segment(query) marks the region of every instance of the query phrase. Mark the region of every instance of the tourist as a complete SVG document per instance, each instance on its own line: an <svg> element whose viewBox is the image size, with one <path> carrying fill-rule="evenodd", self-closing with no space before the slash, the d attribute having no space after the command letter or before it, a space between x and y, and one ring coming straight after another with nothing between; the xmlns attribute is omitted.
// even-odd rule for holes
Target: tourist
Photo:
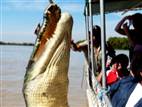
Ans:
<svg viewBox="0 0 142 107"><path fill-rule="evenodd" d="M138 13L135 13L137 14L127 16L122 19L117 25L115 29L116 31L117 32L123 35L126 35L128 37L129 43L129 53L130 61L131 61L133 54L133 50L136 44L141 44L142 46L142 28L141 30L142 26L142 14Z"/></svg>
<svg viewBox="0 0 142 107"><path fill-rule="evenodd" d="M128 66L129 60L127 56L128 55L122 54L118 54L120 55L115 55L117 56L113 57L110 63L110 69L106 71L106 81L107 85L112 85L112 84L126 76L128 76L130 73L127 68ZM101 82L102 76L102 72L98 75L97 79L100 83Z"/></svg>
<svg viewBox="0 0 142 107"><path fill-rule="evenodd" d="M95 58L97 65L97 69L98 67L97 71L100 72L101 70L101 56L102 58L101 53L101 31L100 27L96 25L96 26L93 27L93 44L94 48ZM88 44L87 40L80 41L75 43L72 39L71 44L71 48L75 51L81 52L81 50L84 54L88 64L89 64L88 61ZM115 52L111 45L109 44L107 45L106 43L106 57L108 56L113 57L115 56Z"/></svg>
<svg viewBox="0 0 142 107"><path fill-rule="evenodd" d="M132 54L134 54L132 59L130 68L132 72L132 76L128 76L123 78L117 82L112 85L111 84L110 91L110 96L112 104L113 107L142 107L142 91L141 93L142 89L142 45L140 46L139 44L139 48L137 45L134 49L134 53Z"/></svg>

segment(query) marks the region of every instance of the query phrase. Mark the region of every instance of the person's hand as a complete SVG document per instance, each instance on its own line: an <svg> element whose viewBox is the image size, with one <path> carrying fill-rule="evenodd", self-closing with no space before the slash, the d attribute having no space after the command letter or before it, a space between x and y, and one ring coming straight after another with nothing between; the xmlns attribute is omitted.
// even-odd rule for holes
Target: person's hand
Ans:
<svg viewBox="0 0 142 107"><path fill-rule="evenodd" d="M74 40L71 40L71 44L75 43L74 42Z"/></svg>
<svg viewBox="0 0 142 107"><path fill-rule="evenodd" d="M128 16L126 16L122 19L125 20L131 20L132 18L132 16L130 15Z"/></svg>
<svg viewBox="0 0 142 107"><path fill-rule="evenodd" d="M71 48L73 51L77 51L78 50L77 47L76 43L74 43L74 40L71 40Z"/></svg>
<svg viewBox="0 0 142 107"><path fill-rule="evenodd" d="M76 46L76 42L75 44L74 40L71 40L71 48L77 47Z"/></svg>
<svg viewBox="0 0 142 107"><path fill-rule="evenodd" d="M128 22L127 22L123 24L123 28L126 29L130 28L129 27Z"/></svg>
<svg viewBox="0 0 142 107"><path fill-rule="evenodd" d="M127 35L126 34L124 30L124 28L127 28L125 27L129 28L131 24L131 22L132 16L128 15L130 16L126 16L116 25L115 30L117 32L123 35ZM128 24L129 22L129 26Z"/></svg>
<svg viewBox="0 0 142 107"><path fill-rule="evenodd" d="M75 45L74 40L71 40L71 48Z"/></svg>
<svg viewBox="0 0 142 107"><path fill-rule="evenodd" d="M126 27L128 27L128 23L127 22L123 24L124 29Z"/></svg>

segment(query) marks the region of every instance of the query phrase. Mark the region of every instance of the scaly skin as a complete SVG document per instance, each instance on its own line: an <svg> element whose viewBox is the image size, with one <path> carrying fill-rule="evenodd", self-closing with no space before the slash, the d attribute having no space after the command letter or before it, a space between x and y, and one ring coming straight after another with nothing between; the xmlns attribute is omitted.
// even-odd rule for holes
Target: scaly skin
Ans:
<svg viewBox="0 0 142 107"><path fill-rule="evenodd" d="M33 64L29 64L26 72L23 89L23 92L26 104L27 107L68 107L67 95L68 91L68 71L69 63L70 49L71 33L73 21L71 16L67 13L62 13L60 16L57 11L52 12L51 13L49 8L48 10L50 14L50 15L54 13L55 18L53 19L59 19L57 20L51 20L54 18L49 19L51 23L47 26L41 36L43 36L41 38L47 37L49 39L48 40L42 44L43 43L40 43L36 51L34 50L33 54L30 60L34 60L35 61L31 63ZM41 41L39 42L42 42L42 39L38 39ZM46 32L52 32L50 33L44 33ZM41 47L44 48L40 50ZM42 47L41 44L44 45ZM59 9L58 7L57 10Z"/></svg>

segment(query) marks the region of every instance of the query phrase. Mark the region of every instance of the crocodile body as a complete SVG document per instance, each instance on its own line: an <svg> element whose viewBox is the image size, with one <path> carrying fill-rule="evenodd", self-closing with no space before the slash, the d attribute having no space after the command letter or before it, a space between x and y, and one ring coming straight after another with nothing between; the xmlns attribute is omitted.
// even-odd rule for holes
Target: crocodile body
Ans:
<svg viewBox="0 0 142 107"><path fill-rule="evenodd" d="M59 9L58 7L54 8L54 6L50 6L52 7L46 9L47 20L47 25L43 23L40 29L38 33L37 31L38 38L35 44L35 48L31 56L27 69L25 76L24 84L23 88L23 92L26 104L27 107L68 107L67 95L68 93L68 70L69 66L70 48L71 35L73 20L70 14L66 13L60 13ZM46 40L48 41L44 41L43 37L47 37ZM51 8L52 8L56 9L53 12ZM51 17L53 14L53 18Z"/></svg>

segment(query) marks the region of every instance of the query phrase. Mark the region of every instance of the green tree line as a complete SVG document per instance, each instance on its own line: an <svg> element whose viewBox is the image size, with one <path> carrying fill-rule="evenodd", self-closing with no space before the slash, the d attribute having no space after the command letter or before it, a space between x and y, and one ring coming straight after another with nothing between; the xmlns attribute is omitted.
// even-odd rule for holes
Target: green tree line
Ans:
<svg viewBox="0 0 142 107"><path fill-rule="evenodd" d="M107 42L112 45L113 48L116 49L128 49L129 47L128 39L125 37L110 37Z"/></svg>

